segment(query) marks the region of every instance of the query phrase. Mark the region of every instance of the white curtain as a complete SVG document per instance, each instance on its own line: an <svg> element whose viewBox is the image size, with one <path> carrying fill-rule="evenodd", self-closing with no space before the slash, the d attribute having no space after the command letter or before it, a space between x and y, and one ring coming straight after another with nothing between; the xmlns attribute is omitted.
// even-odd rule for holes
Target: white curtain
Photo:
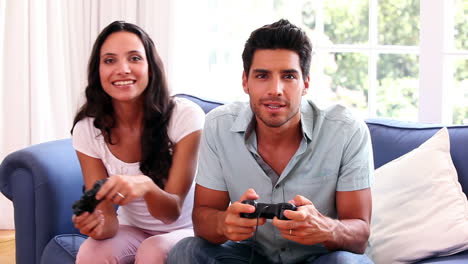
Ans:
<svg viewBox="0 0 468 264"><path fill-rule="evenodd" d="M70 137L69 132L74 114L83 101L83 94L86 82L86 70L88 58L94 41L100 30L114 20L123 20L137 24L147 31L155 42L158 50L168 69L172 68L169 63L172 52L172 2L168 0L99 0L0 0L0 53L2 60L0 68L0 160L13 151L38 143ZM10 201L0 194L0 210L3 214L0 218L0 229L13 229L13 211ZM169 78L173 74L168 70Z"/></svg>

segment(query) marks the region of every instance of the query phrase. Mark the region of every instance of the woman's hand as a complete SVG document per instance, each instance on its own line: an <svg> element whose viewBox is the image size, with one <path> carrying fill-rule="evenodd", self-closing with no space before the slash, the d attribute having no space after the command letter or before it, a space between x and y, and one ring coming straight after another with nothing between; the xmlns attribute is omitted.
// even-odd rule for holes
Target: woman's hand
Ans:
<svg viewBox="0 0 468 264"><path fill-rule="evenodd" d="M105 184L101 188L96 195L96 199L105 199L119 205L125 205L137 198L142 197L149 191L151 185L155 183L147 176L143 175L128 176L118 175L114 175L109 177Z"/></svg>
<svg viewBox="0 0 468 264"><path fill-rule="evenodd" d="M86 212L78 216L74 215L73 214L72 221L75 227L80 231L80 233L94 238L98 238L102 236L104 229L105 218L103 212L100 210L96 210L92 213Z"/></svg>
<svg viewBox="0 0 468 264"><path fill-rule="evenodd" d="M75 227L79 229L81 233L89 236L95 239L104 239L113 237L117 233L119 224L115 210L114 204L110 201L104 200L98 204L96 208L92 214L86 212L77 217L75 214L72 218ZM103 179L108 177L108 175L103 162L99 159L94 158L80 152L76 151L82 170L84 180L87 191L93 187L97 180ZM105 182L102 187L106 186Z"/></svg>

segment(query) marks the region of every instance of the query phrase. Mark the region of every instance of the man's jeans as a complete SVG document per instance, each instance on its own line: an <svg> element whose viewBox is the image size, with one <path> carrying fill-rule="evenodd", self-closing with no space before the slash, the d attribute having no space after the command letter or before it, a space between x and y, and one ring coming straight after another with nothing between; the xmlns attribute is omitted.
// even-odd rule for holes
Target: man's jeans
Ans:
<svg viewBox="0 0 468 264"><path fill-rule="evenodd" d="M166 263L169 264L185 264L189 263L210 264L223 263L227 264L242 263L248 264L253 263L257 264L264 263L270 263L266 257L255 252L251 255L252 251L250 246L247 244L237 243L230 241L220 245L212 244L201 238L197 237L187 237L177 243L169 253ZM373 262L365 255L356 254L345 251L336 251L321 256L312 260L303 262L303 264L336 264L340 263L353 264L372 264Z"/></svg>

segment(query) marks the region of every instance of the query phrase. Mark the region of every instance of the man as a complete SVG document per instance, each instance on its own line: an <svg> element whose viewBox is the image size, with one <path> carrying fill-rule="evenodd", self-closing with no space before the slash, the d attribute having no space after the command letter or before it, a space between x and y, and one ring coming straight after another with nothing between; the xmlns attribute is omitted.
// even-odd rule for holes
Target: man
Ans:
<svg viewBox="0 0 468 264"><path fill-rule="evenodd" d="M168 258L168 263L253 263L373 263L363 254L367 244L371 211L371 194L370 189L373 167L370 139L367 127L363 122L357 121L340 105L321 111L310 101L301 102L309 87L309 75L312 46L304 31L284 20L256 29L247 41L242 55L244 66L242 82L244 90L250 97L250 103L235 103L219 107L207 115L201 145L194 208L192 216L197 237L184 239L173 249ZM276 217L272 220L243 218L240 213L254 213L255 207L240 202L247 199L272 204L288 202L297 206L297 211L286 210L283 215L289 220L281 220Z"/></svg>

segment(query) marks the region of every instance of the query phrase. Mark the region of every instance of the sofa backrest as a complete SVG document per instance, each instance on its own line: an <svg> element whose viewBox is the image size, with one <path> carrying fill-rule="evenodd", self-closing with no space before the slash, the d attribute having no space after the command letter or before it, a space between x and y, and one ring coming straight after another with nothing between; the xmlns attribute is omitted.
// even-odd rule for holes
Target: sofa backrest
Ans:
<svg viewBox="0 0 468 264"><path fill-rule="evenodd" d="M223 105L223 103L218 101L212 101L200 98L192 95L184 94L177 94L174 96L179 97L180 97L188 99L196 103L197 104L204 110L205 114L212 110L213 109L221 105Z"/></svg>
<svg viewBox="0 0 468 264"><path fill-rule="evenodd" d="M374 164L376 169L385 164L405 154L418 147L432 136L444 126L442 125L427 124L412 122L407 122L388 119L382 119L370 119L366 120L371 136L374 155ZM468 194L468 126L447 126L449 132L450 142L450 151L452 159L458 174L459 181L465 194Z"/></svg>

